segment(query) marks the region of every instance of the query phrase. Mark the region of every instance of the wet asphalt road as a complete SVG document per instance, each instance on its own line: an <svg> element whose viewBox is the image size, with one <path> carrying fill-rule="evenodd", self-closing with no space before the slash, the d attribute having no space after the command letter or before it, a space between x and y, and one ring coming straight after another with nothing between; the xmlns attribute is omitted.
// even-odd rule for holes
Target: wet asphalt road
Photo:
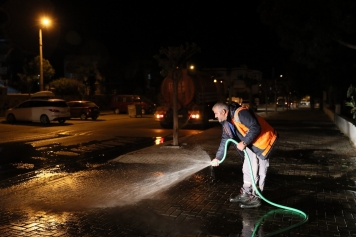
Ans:
<svg viewBox="0 0 356 237"><path fill-rule="evenodd" d="M123 114L118 115L106 112L97 121L76 119L68 120L64 125L54 122L46 126L44 126L39 123L23 123L9 124L4 121L0 124L1 128L0 137L0 175L3 180L15 177L19 175L24 179L32 177L39 169L48 168L56 168L61 172L76 172L87 168L91 166L107 162L107 161L127 152L153 145L159 140L163 140L167 141L172 139L171 131L166 129L161 129L158 123L154 121L152 115L146 115L141 118L131 118L127 115ZM184 136L194 134L201 131L195 130L182 130L179 136ZM22 180L18 176L17 179Z"/></svg>
<svg viewBox="0 0 356 237"><path fill-rule="evenodd" d="M4 144L2 146L0 168L0 173L3 180L10 179L9 185L12 185L13 179L18 179L22 181L31 177L37 172L42 169L47 169L58 170L58 172L76 172L87 169L89 167L104 163L122 154L138 149L154 145L155 139L142 137L116 137L112 139L98 141L96 140L83 143L64 146L57 142L36 147L33 143L26 143L21 142ZM3 185L7 185L6 182L2 182Z"/></svg>
<svg viewBox="0 0 356 237"><path fill-rule="evenodd" d="M229 149L227 158L218 168L209 167L209 160L214 157L221 134L221 128L217 126L198 134L181 139L182 148L173 148L167 144L149 147L121 155L109 162L97 163L85 169L72 172L43 169L30 179L14 183L0 189L0 236L251 236L256 224L264 218L257 232L259 237L300 221L301 217L295 214L277 211L268 214L276 208L264 202L260 208L248 210L240 209L237 204L228 202L229 196L237 194L242 181L241 160L233 150ZM308 222L297 228L281 233L276 236L356 236L355 218L356 210L355 196L356 186L356 150L321 110L301 110L283 111L266 118L279 132L281 137L271 160L264 196L270 201L302 210L309 216Z"/></svg>

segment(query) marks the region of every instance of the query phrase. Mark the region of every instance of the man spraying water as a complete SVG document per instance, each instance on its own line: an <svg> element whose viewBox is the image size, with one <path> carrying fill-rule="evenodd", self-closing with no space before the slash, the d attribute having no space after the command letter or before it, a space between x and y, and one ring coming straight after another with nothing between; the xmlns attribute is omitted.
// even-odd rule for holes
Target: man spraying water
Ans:
<svg viewBox="0 0 356 237"><path fill-rule="evenodd" d="M250 110L246 107L242 107L235 103L228 105L221 102L217 102L212 109L216 117L222 125L222 138L216 156L211 163L212 166L218 166L224 155L225 149L225 145L228 139L232 139L238 142L236 148L241 157L244 157L244 153L242 152L245 148L251 162L255 184L262 193L264 187L268 166L269 168L269 156L278 138L278 133L262 118ZM243 185L238 196L230 198L230 202L239 202L241 208L252 208L261 206L261 201L255 190L253 190L252 180L249 167L249 163L246 161L247 157L245 157L242 170L243 172Z"/></svg>

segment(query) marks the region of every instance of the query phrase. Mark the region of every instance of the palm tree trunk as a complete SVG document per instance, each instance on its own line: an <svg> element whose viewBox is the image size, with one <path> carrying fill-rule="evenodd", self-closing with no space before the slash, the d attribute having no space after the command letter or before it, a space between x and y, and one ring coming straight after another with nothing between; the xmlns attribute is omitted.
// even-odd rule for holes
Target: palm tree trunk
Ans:
<svg viewBox="0 0 356 237"><path fill-rule="evenodd" d="M180 78L178 74L179 74L177 70L174 70L173 77L173 118L173 146L178 146L179 144L179 137L178 110L178 82Z"/></svg>

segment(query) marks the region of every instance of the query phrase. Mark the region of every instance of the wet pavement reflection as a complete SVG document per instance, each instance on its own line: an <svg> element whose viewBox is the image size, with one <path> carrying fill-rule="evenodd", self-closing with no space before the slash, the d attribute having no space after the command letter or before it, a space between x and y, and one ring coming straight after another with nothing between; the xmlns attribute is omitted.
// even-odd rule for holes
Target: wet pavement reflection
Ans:
<svg viewBox="0 0 356 237"><path fill-rule="evenodd" d="M170 138L158 137L149 138L145 137L140 138L130 137L117 137L113 139L101 141L94 140L89 142L67 146L63 146L61 143L55 142L50 143L43 141L38 141L26 143L21 142L1 144L0 159L0 174L3 180L16 177L22 174L24 178L35 174L36 170L53 167L61 167L60 171L74 172L95 166L99 163L104 163L109 160L114 158L121 154L153 145L160 145L165 139L169 142Z"/></svg>
<svg viewBox="0 0 356 237"><path fill-rule="evenodd" d="M151 139L151 145L142 149L135 149L114 155L119 150L110 150L110 144L118 144L120 140L97 144L93 142L82 147L63 147L59 144L31 147L25 144L23 150L29 152L32 162L22 162L32 164L44 157L47 160L63 158L66 162L33 171L31 178L23 178L17 181L14 176L6 185L1 181L0 194L0 233L4 236L157 236L269 236L272 232L279 236L355 236L356 228L354 224L356 188L356 150L349 142L320 111L311 111L295 113L286 111L293 120L270 117L269 121L280 132L281 138L271 160L269 171L263 196L272 202L301 210L307 214L309 218L307 223L292 229L284 229L299 223L304 218L297 213L278 209L264 201L260 208L248 209L241 209L237 203L229 203L229 197L238 194L242 182L241 159L231 147L228 151L228 158L218 167L213 168L209 165L210 159L214 157L221 138L221 128L215 127L197 135L184 138L180 147L154 145L158 139ZM306 120L312 112L318 121ZM91 150L92 147L104 147L103 149Z"/></svg>
<svg viewBox="0 0 356 237"><path fill-rule="evenodd" d="M156 154L155 160L143 162L137 155L125 157L113 162L109 162L86 170L79 171L64 175L59 171L46 173L40 172L30 180L1 190L2 202L0 206L15 215L13 221L10 216L3 217L10 224L15 221L26 222L26 227L16 229L34 231L39 234L61 233L61 232L69 234L67 230L71 228L71 223L77 223L78 218L83 226L96 216L111 215L124 214L124 218L117 218L111 222L116 227L125 225L124 229L131 225L126 224L132 216L138 222L142 216L142 232L131 226L135 233L144 233L148 231L153 231L151 217L160 221L156 224L162 227L160 215L152 213L144 215L152 211L151 208L145 209L148 203L155 203L159 200L165 200L167 197L164 191L188 178L190 185L205 185L206 175L210 175L210 166L206 174L205 170L210 164L210 160L206 153L200 150L182 151L180 159L173 163L164 159L166 152ZM181 229L167 223L166 230Z"/></svg>

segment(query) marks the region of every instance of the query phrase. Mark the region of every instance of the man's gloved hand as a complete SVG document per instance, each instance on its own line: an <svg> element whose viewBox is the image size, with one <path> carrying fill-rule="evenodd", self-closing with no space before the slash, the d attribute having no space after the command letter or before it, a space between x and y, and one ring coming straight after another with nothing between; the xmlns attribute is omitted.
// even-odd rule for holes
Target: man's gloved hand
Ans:
<svg viewBox="0 0 356 237"><path fill-rule="evenodd" d="M211 166L215 166L213 167L219 166L219 163L221 161L216 158L211 161Z"/></svg>

